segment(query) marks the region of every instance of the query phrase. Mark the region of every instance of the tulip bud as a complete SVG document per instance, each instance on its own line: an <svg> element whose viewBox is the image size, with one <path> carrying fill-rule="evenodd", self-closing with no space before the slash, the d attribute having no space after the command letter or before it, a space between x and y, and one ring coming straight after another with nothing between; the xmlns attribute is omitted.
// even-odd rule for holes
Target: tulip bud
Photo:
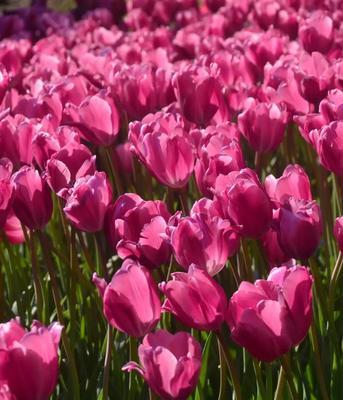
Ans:
<svg viewBox="0 0 343 400"><path fill-rule="evenodd" d="M5 381L8 387L8 392L12 394L16 400L48 400L55 388L57 382L58 372L58 349L62 328L57 322L46 328L37 321L33 323L31 331L27 333L15 319L8 322L0 325L0 381Z"/></svg>
<svg viewBox="0 0 343 400"><path fill-rule="evenodd" d="M93 282L97 287L102 298L103 302L103 311L106 318L110 325L131 336L139 337L143 336L155 328L160 318L161 310L161 306L157 286L148 270L137 262L130 259L128 259L123 262L122 266L115 274L108 285L104 279L100 279L95 273L93 276Z"/></svg>
<svg viewBox="0 0 343 400"><path fill-rule="evenodd" d="M145 380L151 388L160 398L168 400L186 400L195 388L199 377L201 366L201 349L200 345L192 336L185 332L179 332L174 335L164 330L160 330L154 333L150 333L144 338L143 342L138 349L138 353L141 366L134 362L130 362L121 369L130 372L135 369Z"/></svg>
<svg viewBox="0 0 343 400"><path fill-rule="evenodd" d="M32 167L24 166L12 176L12 180L14 187L14 193L13 208L14 212L21 222L31 230L38 229L42 229L49 221L51 217L53 209L53 205L49 188L45 181L41 177L38 171Z"/></svg>
<svg viewBox="0 0 343 400"><path fill-rule="evenodd" d="M291 197L301 200L311 201L312 198L310 182L308 176L302 167L296 164L292 165L290 164L285 169L281 177L276 179L273 175L268 175L265 180L265 189L271 200L278 205L283 204Z"/></svg>
<svg viewBox="0 0 343 400"><path fill-rule="evenodd" d="M227 307L227 299L223 289L206 271L193 264L189 268L187 273L181 272L172 273L172 280L168 282L164 282L159 285L160 289L166 297L166 299L162 307L163 311L171 312L183 323L189 327L202 330L219 330L224 319Z"/></svg>
<svg viewBox="0 0 343 400"><path fill-rule="evenodd" d="M227 322L231 331L231 338L238 344L244 347L256 358L263 361L270 362L284 354L303 340L307 333L312 321L312 277L306 267L300 266L289 268L284 266L272 269L267 280L258 280L253 284L249 282L242 282L237 290L230 299L227 315Z"/></svg>
<svg viewBox="0 0 343 400"><path fill-rule="evenodd" d="M334 228L334 235L339 247L340 251L343 252L343 217L338 217L337 219L336 217Z"/></svg>
<svg viewBox="0 0 343 400"><path fill-rule="evenodd" d="M244 136L247 140L250 146L257 152L264 153L276 150L282 141L285 133L287 118L286 110L283 109L278 105L274 103L266 103L258 102L254 99L248 98L245 104L245 109L238 117L238 126Z"/></svg>
<svg viewBox="0 0 343 400"><path fill-rule="evenodd" d="M130 193L122 195L118 198L114 205L109 208L106 218L106 230L107 238L112 248L122 259L129 258L133 258L138 260L147 267L151 269L158 267L162 264L169 261L171 252L170 246L164 237L165 235L168 221L171 216L164 202L160 201L145 201L135 194Z"/></svg>
<svg viewBox="0 0 343 400"><path fill-rule="evenodd" d="M187 136L182 118L179 114L159 112L155 114L150 114L143 118L141 122L134 122L129 125L129 141L132 143L134 151L141 161L146 167L159 181L168 186L174 188L181 188L186 185L193 171L194 165L194 156L191 141Z"/></svg>
<svg viewBox="0 0 343 400"><path fill-rule="evenodd" d="M297 200L296 198L291 197L280 209L278 222L279 224L279 242L282 249L289 258L306 259L310 257L315 251L319 244L323 229L322 225L321 212L318 204L314 201Z"/></svg>
<svg viewBox="0 0 343 400"><path fill-rule="evenodd" d="M187 270L190 265L194 263L199 267L206 270L212 276L218 273L224 267L227 260L230 257L238 250L239 244L239 236L233 231L230 222L222 219L218 216L214 217L209 214L201 213L203 214L194 214L190 217L185 217L180 220L175 228L170 228L171 231L170 240L174 253L177 262Z"/></svg>
<svg viewBox="0 0 343 400"><path fill-rule="evenodd" d="M105 173L96 171L94 175L88 175L76 181L73 188L69 190L66 200L66 204L63 210L68 220L70 220L76 228L86 232L96 232L102 230L104 225L104 220L107 208L112 200L112 192L110 184Z"/></svg>
<svg viewBox="0 0 343 400"><path fill-rule="evenodd" d="M233 225L237 227L243 236L253 238L259 238L266 232L270 225L272 220L272 206L270 201L255 172L251 169L245 168L238 172L234 171L225 176L221 175L217 178L215 186L215 196L223 211L224 218L229 218Z"/></svg>

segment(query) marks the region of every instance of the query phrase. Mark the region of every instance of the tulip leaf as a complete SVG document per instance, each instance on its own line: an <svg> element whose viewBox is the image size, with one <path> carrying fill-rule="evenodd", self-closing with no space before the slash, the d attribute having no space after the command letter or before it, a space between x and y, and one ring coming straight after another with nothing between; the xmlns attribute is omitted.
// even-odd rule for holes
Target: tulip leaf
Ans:
<svg viewBox="0 0 343 400"><path fill-rule="evenodd" d="M204 394L203 393L206 381L207 374L208 360L209 357L213 334L211 331L207 337L203 350L202 355L202 365L200 373L199 380L196 391L195 396L195 400L200 400L204 398Z"/></svg>

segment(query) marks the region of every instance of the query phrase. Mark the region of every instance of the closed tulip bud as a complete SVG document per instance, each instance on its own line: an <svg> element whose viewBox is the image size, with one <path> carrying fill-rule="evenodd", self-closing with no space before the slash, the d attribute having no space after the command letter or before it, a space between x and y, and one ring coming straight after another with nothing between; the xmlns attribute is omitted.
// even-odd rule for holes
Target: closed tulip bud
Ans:
<svg viewBox="0 0 343 400"><path fill-rule="evenodd" d="M185 332L179 332L174 335L164 330L160 330L154 333L150 333L144 338L143 342L138 349L138 353L141 366L134 362L130 362L123 367L123 370L130 372L135 369L143 377L150 387L160 398L168 400L186 400L196 387L201 369L201 346L192 336Z"/></svg>
<svg viewBox="0 0 343 400"><path fill-rule="evenodd" d="M278 104L272 103L264 103L256 101L255 99L249 98L245 104L245 109L238 117L238 126L244 136L247 140L250 146L257 152L264 153L276 150L282 141L285 133L287 118L286 110L281 108Z"/></svg>
<svg viewBox="0 0 343 400"><path fill-rule="evenodd" d="M237 290L230 299L227 315L227 321L231 331L231 337L235 342L248 350L253 356L262 361L271 362L287 352L302 341L306 335L312 322L312 284L313 280L307 268L302 266L288 268L284 266L272 269L267 280L258 280L253 284L249 282L242 282Z"/></svg>
<svg viewBox="0 0 343 400"><path fill-rule="evenodd" d="M66 204L63 210L67 218L76 228L86 232L96 232L103 229L105 216L108 207L112 199L112 192L110 184L106 175L104 172L95 172L95 175L88 175L76 181L72 189L70 189L66 198Z"/></svg>
<svg viewBox="0 0 343 400"><path fill-rule="evenodd" d="M216 69L211 70L204 67L192 67L181 70L174 75L172 79L172 84L174 88L175 95L180 106L182 113L185 118L201 127L205 127L212 121L218 123L227 121L228 113L217 75Z"/></svg>
<svg viewBox="0 0 343 400"><path fill-rule="evenodd" d="M143 118L142 122L134 122L129 125L129 140L133 146L134 151L140 160L153 175L162 183L172 188L181 188L186 185L193 171L195 158L190 138L187 135L182 118L179 114L159 112L155 114L150 114Z"/></svg>
<svg viewBox="0 0 343 400"><path fill-rule="evenodd" d="M20 221L15 215L12 209L11 209L8 214L3 226L3 230L8 240L11 244L19 244L25 242L25 236Z"/></svg>
<svg viewBox="0 0 343 400"><path fill-rule="evenodd" d="M332 122L328 125L319 130L314 130L310 133L310 137L314 143L317 152L319 157L320 163L328 170L334 173L339 176L343 176L343 120L341 121L336 121Z"/></svg>
<svg viewBox="0 0 343 400"><path fill-rule="evenodd" d="M225 176L221 175L217 178L215 186L215 196L222 210L224 217L229 219L233 225L237 227L242 236L253 238L260 238L268 229L272 220L272 205L255 172L249 168L245 168L238 172L234 171Z"/></svg>
<svg viewBox="0 0 343 400"><path fill-rule="evenodd" d="M340 251L343 252L343 217L338 217L337 219L336 217L334 228L334 235L339 247Z"/></svg>
<svg viewBox="0 0 343 400"><path fill-rule="evenodd" d="M300 42L306 51L310 54L315 51L322 53L327 53L330 49L333 43L334 37L334 27L333 20L329 16L324 14L322 11L318 11L300 23L298 33Z"/></svg>
<svg viewBox="0 0 343 400"><path fill-rule="evenodd" d="M285 169L281 177L276 179L273 175L268 175L265 180L265 189L271 200L278 205L283 204L291 197L293 197L299 200L304 200L311 201L312 198L310 182L308 176L302 167L296 164L292 165L290 164Z"/></svg>
<svg viewBox="0 0 343 400"><path fill-rule="evenodd" d="M53 207L50 190L46 182L41 177L38 171L32 167L24 166L12 176L12 180L14 187L13 209L15 214L21 222L31 230L38 229L42 229L49 221L52 215Z"/></svg>
<svg viewBox="0 0 343 400"><path fill-rule="evenodd" d="M319 245L323 229L320 209L318 205L315 201L309 201L301 200L291 197L280 209L278 221L279 227L279 242L282 249L289 258L306 259L310 257L315 251Z"/></svg>
<svg viewBox="0 0 343 400"><path fill-rule="evenodd" d="M116 106L110 95L100 91L97 95L86 97L78 107L74 107L76 112L72 113L73 118L80 128L82 136L87 140L97 145L108 146L112 144L116 141L120 126L120 117Z"/></svg>
<svg viewBox="0 0 343 400"><path fill-rule="evenodd" d="M178 222L176 227L171 228L170 242L177 262L187 270L191 264L195 264L199 267L206 270L212 276L218 273L224 267L228 257L230 257L238 250L239 244L239 237L232 229L230 222L221 218L218 216L214 217L207 213L197 214L193 213L192 216L183 218Z"/></svg>
<svg viewBox="0 0 343 400"><path fill-rule="evenodd" d="M103 301L103 311L106 318L110 325L131 336L137 337L141 337L155 328L160 318L161 310L161 304L157 286L148 270L137 262L133 260L128 259L123 262L122 266L115 274L108 285L104 279L100 279L95 273L92 280L98 289Z"/></svg>
<svg viewBox="0 0 343 400"><path fill-rule="evenodd" d="M170 312L178 318L181 322L189 327L202 330L219 330L224 319L227 308L227 299L223 289L206 271L193 264L189 268L187 273L183 272L172 273L172 280L168 282L164 282L159 285L160 289L166 297L166 299L162 307L164 311Z"/></svg>
<svg viewBox="0 0 343 400"><path fill-rule="evenodd" d="M128 193L123 195L118 198L114 205L109 208L106 218L106 230L107 238L112 248L122 259L129 258L137 259L148 268L153 269L169 261L171 253L171 248L165 237L168 221L171 216L164 202L160 201L145 201L135 194Z"/></svg>
<svg viewBox="0 0 343 400"><path fill-rule="evenodd" d="M62 328L57 322L47 327L42 326L39 322L34 322L30 332L27 332L22 328L17 320L12 320L8 322L0 325L0 384L4 381L8 388L7 393L13 395L16 400L48 400L55 388L57 382L58 372L58 349ZM13 399L10 396L4 399Z"/></svg>

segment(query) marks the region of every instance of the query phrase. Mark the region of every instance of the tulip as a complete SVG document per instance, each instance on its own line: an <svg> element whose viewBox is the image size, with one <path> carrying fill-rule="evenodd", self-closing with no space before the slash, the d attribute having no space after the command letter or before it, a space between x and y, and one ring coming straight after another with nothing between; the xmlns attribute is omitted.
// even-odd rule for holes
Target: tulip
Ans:
<svg viewBox="0 0 343 400"><path fill-rule="evenodd" d="M301 200L311 201L312 199L311 189L310 182L308 176L302 167L296 164L292 165L290 163L285 169L281 177L276 179L273 175L268 175L265 180L265 188L267 193L272 200L278 204L284 204L291 197Z"/></svg>
<svg viewBox="0 0 343 400"><path fill-rule="evenodd" d="M155 328L160 318L161 310L161 303L159 298L157 286L148 270L137 262L128 258L123 262L122 266L115 274L108 285L104 279L100 279L94 272L93 278L93 282L97 287L100 295L103 301L103 310L105 317L110 325L131 336L137 337L141 337Z"/></svg>
<svg viewBox="0 0 343 400"><path fill-rule="evenodd" d="M3 226L3 230L8 240L11 244L17 244L24 243L25 241L25 236L20 221L15 215L12 209L8 212L8 214Z"/></svg>
<svg viewBox="0 0 343 400"><path fill-rule="evenodd" d="M340 251L343 252L343 217L340 217L336 218L334 226L334 235L339 247Z"/></svg>
<svg viewBox="0 0 343 400"><path fill-rule="evenodd" d="M162 183L172 188L181 188L186 185L193 171L194 165L194 155L190 139L187 136L182 118L179 114L159 112L155 114L150 114L143 118L142 122L134 122L129 125L129 140L133 146L133 150L149 171Z"/></svg>
<svg viewBox="0 0 343 400"><path fill-rule="evenodd" d="M108 146L114 143L119 132L120 124L120 117L116 106L112 98L104 92L100 92L94 96L90 96L83 100L79 107L68 105L75 109L71 117L80 128L81 133L85 140L87 140L97 145Z"/></svg>
<svg viewBox="0 0 343 400"><path fill-rule="evenodd" d="M314 253L318 246L321 238L323 228L322 225L321 212L318 204L314 201L299 200L293 197L291 197L280 209L278 221L279 227L279 242L282 249L289 258L303 259L307 259Z"/></svg>
<svg viewBox="0 0 343 400"><path fill-rule="evenodd" d="M245 104L245 109L242 113L238 115L238 126L243 135L247 140L250 146L257 152L264 153L276 150L282 141L285 133L287 120L287 114L285 110L275 103L266 103L258 102L254 99L248 98Z"/></svg>
<svg viewBox="0 0 343 400"><path fill-rule="evenodd" d="M160 289L166 297L166 299L162 307L163 311L171 312L184 324L189 327L202 330L219 330L224 319L227 308L227 299L223 289L206 271L193 264L188 269L188 273L180 272L172 273L172 280L168 282L163 282L159 285Z"/></svg>
<svg viewBox="0 0 343 400"><path fill-rule="evenodd" d="M314 130L310 133L310 137L314 143L317 152L319 157L320 162L325 168L334 173L342 177L343 173L343 142L342 138L343 128L343 121L335 121L319 130Z"/></svg>
<svg viewBox="0 0 343 400"><path fill-rule="evenodd" d="M95 172L94 175L90 175L77 179L72 189L70 189L66 198L66 204L63 210L68 220L78 229L87 232L97 232L103 229L106 211L112 199L112 192L110 184L106 175L104 172Z"/></svg>
<svg viewBox="0 0 343 400"><path fill-rule="evenodd" d="M160 398L168 400L186 400L195 388L199 377L201 366L201 349L200 345L192 336L185 332L179 332L174 335L164 330L160 330L155 333L150 333L144 338L143 342L138 349L138 353L141 366L134 362L130 362L121 369L130 372L135 369L145 380L151 388Z"/></svg>
<svg viewBox="0 0 343 400"><path fill-rule="evenodd" d="M47 327L42 325L36 321L33 324L30 332L26 332L21 326L17 320L12 320L8 322L0 325L0 382L4 382L7 386L9 392L13 395L16 400L48 400L54 390L57 383L58 371L58 349L62 328L57 322Z"/></svg>
<svg viewBox="0 0 343 400"><path fill-rule="evenodd" d="M239 244L239 236L233 231L230 222L222 219L218 216L214 217L207 213L197 214L193 213L190 217L183 218L178 222L176 227L170 229L170 242L177 262L187 270L189 266L193 263L206 270L212 276L218 273L224 267L228 257L230 257L238 250Z"/></svg>
<svg viewBox="0 0 343 400"><path fill-rule="evenodd" d="M13 194L13 185L10 179L11 174L13 169L13 165L11 161L5 157L0 160L0 218L0 229L2 228L5 222L10 211L10 208L12 204Z"/></svg>
<svg viewBox="0 0 343 400"><path fill-rule="evenodd" d="M272 205L255 172L250 169L246 168L239 171L234 171L225 176L221 175L217 178L215 186L215 197L222 208L224 217L229 219L232 223L239 231L243 236L251 238L260 238L268 229L272 220Z"/></svg>
<svg viewBox="0 0 343 400"><path fill-rule="evenodd" d="M230 328L233 341L247 349L253 356L262 361L270 362L284 354L303 340L307 333L312 321L312 277L306 267L298 266L288 268L284 266L277 268L272 268L267 280L258 280L253 284L249 282L242 282L237 290L230 299L227 315L227 322Z"/></svg>
<svg viewBox="0 0 343 400"><path fill-rule="evenodd" d="M182 69L173 76L172 83L178 103L185 118L201 127L207 126L212 119L217 123L226 122L228 114L217 76L217 71L207 69L204 67L192 67L186 69Z"/></svg>
<svg viewBox="0 0 343 400"><path fill-rule="evenodd" d="M14 186L14 190L13 209L15 214L22 223L32 230L37 229L42 229L49 221L52 215L53 207L50 191L48 186L45 181L41 178L39 172L32 167L24 166L12 176L12 182Z"/></svg>
<svg viewBox="0 0 343 400"><path fill-rule="evenodd" d="M322 53L327 53L330 49L333 43L334 39L334 27L333 20L329 16L324 14L322 11L319 11L314 13L308 18L302 21L299 26L299 31L298 33L300 42L306 51L310 54L315 51Z"/></svg>
<svg viewBox="0 0 343 400"><path fill-rule="evenodd" d="M171 252L170 246L164 237L165 235L168 221L171 216L164 202L160 201L145 201L135 194L128 193L123 195L118 198L114 205L109 208L106 218L106 230L107 238L113 250L123 259L128 258L132 258L136 259L149 268L155 268L169 261Z"/></svg>

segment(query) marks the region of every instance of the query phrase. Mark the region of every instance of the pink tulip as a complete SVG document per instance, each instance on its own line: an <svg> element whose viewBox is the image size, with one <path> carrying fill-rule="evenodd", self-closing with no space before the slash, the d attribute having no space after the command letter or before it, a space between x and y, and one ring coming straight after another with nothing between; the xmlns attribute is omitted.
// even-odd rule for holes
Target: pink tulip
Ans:
<svg viewBox="0 0 343 400"><path fill-rule="evenodd" d="M239 170L245 167L242 151L238 140L239 136L237 129L234 125L224 124L207 127L203 132L197 131L190 132L194 138L197 134L201 135L199 139L199 156L195 165L195 176L197 185L202 194L208 197L213 197L213 192L216 179L220 173L225 175L232 171Z"/></svg>
<svg viewBox="0 0 343 400"><path fill-rule="evenodd" d="M266 232L270 225L272 220L272 205L255 172L249 168L245 168L240 171L236 171L232 172L227 175L219 175L216 181L215 188L215 197L222 208L224 217L229 219L233 225L237 227L243 236L253 238L259 238Z"/></svg>
<svg viewBox="0 0 343 400"><path fill-rule="evenodd" d="M15 215L12 209L11 209L8 214L5 222L3 226L3 230L8 240L11 244L17 244L24 243L25 241L25 236L20 221Z"/></svg>
<svg viewBox="0 0 343 400"><path fill-rule="evenodd" d="M227 110L216 73L217 72L201 67L192 67L181 70L173 76L172 82L177 100L185 118L201 127L205 127L212 121L219 123L227 121Z"/></svg>
<svg viewBox="0 0 343 400"><path fill-rule="evenodd" d="M268 175L265 180L265 188L267 193L272 201L279 205L285 203L291 196L299 200L305 200L310 201L312 200L311 187L308 175L306 173L302 167L296 164L290 164L285 169L281 177L276 179L273 175Z"/></svg>
<svg viewBox="0 0 343 400"><path fill-rule="evenodd" d="M288 268L284 266L272 269L267 280L258 280L253 284L245 281L240 284L239 288L230 299L227 315L227 321L230 327L232 339L238 344L244 347L256 358L263 361L270 362L286 353L293 347L299 344L305 337L312 321L312 277L306 267L300 266Z"/></svg>
<svg viewBox="0 0 343 400"><path fill-rule="evenodd" d="M134 122L129 125L129 141L132 143L134 151L140 160L153 175L162 183L173 188L181 188L186 185L193 171L194 165L194 156L191 141L187 136L182 118L179 114L159 112L155 114L150 114L143 118L142 122Z"/></svg>
<svg viewBox="0 0 343 400"><path fill-rule="evenodd" d="M172 280L168 282L164 282L159 285L160 289L166 297L162 309L173 314L184 324L192 328L203 330L219 330L224 319L227 306L227 298L223 289L207 272L193 264L189 266L187 273L181 272L172 273Z"/></svg>
<svg viewBox="0 0 343 400"><path fill-rule="evenodd" d="M223 219L218 216L214 217L208 213L203 213L199 214L193 213L190 217L186 217L179 220L176 227L170 227L170 242L177 262L187 270L191 264L195 264L199 267L206 270L212 276L218 273L224 267L227 260L230 257L238 250L239 244L239 236L233 231L230 222Z"/></svg>
<svg viewBox="0 0 343 400"><path fill-rule="evenodd" d="M130 362L123 367L123 370L129 372L135 370L142 376L151 388L160 398L168 400L186 400L195 388L199 377L201 366L201 349L200 345L192 336L185 332L179 332L174 335L164 330L160 330L155 333L150 333L144 338L143 343L139 346L138 353L141 366L134 362Z"/></svg>
<svg viewBox="0 0 343 400"><path fill-rule="evenodd" d="M263 153L276 150L282 141L285 133L287 118L287 114L285 110L275 103L268 103L258 102L254 99L250 98L246 101L244 110L238 117L238 126L243 135L247 140L250 146L257 152Z"/></svg>
<svg viewBox="0 0 343 400"><path fill-rule="evenodd" d="M334 173L340 176L343 176L343 142L342 138L343 128L343 121L334 121L319 130L313 130L310 134L310 138L314 144L319 157L320 162L325 168Z"/></svg>
<svg viewBox="0 0 343 400"><path fill-rule="evenodd" d="M340 217L336 218L334 226L334 235L339 247L340 251L343 252L343 217Z"/></svg>
<svg viewBox="0 0 343 400"><path fill-rule="evenodd" d="M105 216L108 207L112 199L112 192L110 184L106 175L104 172L96 172L92 175L88 175L84 177L77 179L73 187L69 191L66 197L66 204L63 210L68 220L78 229L87 232L96 232L103 229Z"/></svg>
<svg viewBox="0 0 343 400"><path fill-rule="evenodd" d="M0 229L2 228L6 220L11 208L13 197L13 185L10 178L12 172L13 166L12 162L6 158L2 158L0 161Z"/></svg>
<svg viewBox="0 0 343 400"><path fill-rule="evenodd" d="M316 250L320 242L323 228L322 223L321 212L318 204L314 201L299 200L291 196L288 201L280 209L278 221L279 227L279 242L282 249L289 258L306 259L310 257Z"/></svg>
<svg viewBox="0 0 343 400"><path fill-rule="evenodd" d="M83 137L87 140L97 145L108 146L112 144L116 141L120 126L120 117L116 106L110 95L104 92L100 92L94 96L90 96L83 100L79 107L75 107L73 114L72 112L74 122L77 123Z"/></svg>
<svg viewBox="0 0 343 400"><path fill-rule="evenodd" d="M334 27L333 20L327 15L326 15L321 11L317 11L308 18L302 21L299 26L299 40L302 45L306 51L310 54L315 51L323 53L327 53L330 49L333 43L334 37Z"/></svg>
<svg viewBox="0 0 343 400"><path fill-rule="evenodd" d="M161 303L159 298L157 286L148 270L137 262L130 259L128 259L123 262L122 266L115 274L108 285L104 279L100 279L94 272L93 278L93 282L97 287L100 295L103 301L103 312L109 324L121 331L126 333L131 336L139 337L143 336L155 328L160 318L161 310Z"/></svg>
<svg viewBox="0 0 343 400"><path fill-rule="evenodd" d="M48 400L55 388L58 376L58 349L62 328L58 323L54 323L47 328L36 321L33 324L30 332L26 332L21 326L17 320L12 320L8 322L0 325L0 382L4 382L8 387L8 391L14 395L16 400Z"/></svg>
<svg viewBox="0 0 343 400"><path fill-rule="evenodd" d="M155 268L169 261L171 253L170 245L166 241L165 237L168 220L171 216L165 204L161 201L145 201L135 194L128 193L121 196L117 199L114 205L109 208L106 218L106 228L107 238L114 252L118 253L119 257L124 258L133 258L138 260L150 269Z"/></svg>
<svg viewBox="0 0 343 400"><path fill-rule="evenodd" d="M24 166L12 176L12 182L14 186L14 190L13 209L15 214L22 223L32 230L37 229L42 229L49 221L52 215L53 207L50 190L47 184L41 177L38 171L32 167Z"/></svg>

